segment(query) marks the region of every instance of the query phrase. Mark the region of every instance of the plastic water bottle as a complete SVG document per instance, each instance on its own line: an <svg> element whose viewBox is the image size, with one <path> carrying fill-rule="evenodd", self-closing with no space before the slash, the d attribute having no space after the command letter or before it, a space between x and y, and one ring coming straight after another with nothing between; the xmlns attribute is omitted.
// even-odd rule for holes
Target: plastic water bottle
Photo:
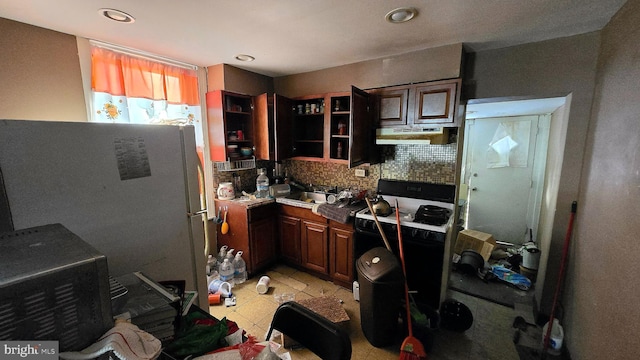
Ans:
<svg viewBox="0 0 640 360"><path fill-rule="evenodd" d="M235 256L233 263L234 269L234 284L240 284L246 281L247 279L246 263L241 256L242 256L243 252L242 251L238 251Z"/></svg>
<svg viewBox="0 0 640 360"><path fill-rule="evenodd" d="M228 282L233 285L234 273L234 269L233 265L229 260L228 258L225 258L221 266L220 267L220 279L224 282Z"/></svg>
<svg viewBox="0 0 640 360"><path fill-rule="evenodd" d="M266 175L266 170L265 168L261 168L260 170L259 168L259 174L256 180L256 181L257 188L256 197L261 198L266 198L268 194L269 189L269 180L267 176Z"/></svg>
<svg viewBox="0 0 640 360"><path fill-rule="evenodd" d="M207 283L208 285L219 277L218 268L218 263L216 258L212 255L208 255L208 259L206 267Z"/></svg>
<svg viewBox="0 0 640 360"><path fill-rule="evenodd" d="M206 267L206 275L210 276L211 275L213 271L217 271L217 261L215 257L212 256L214 255L208 255L208 257Z"/></svg>
<svg viewBox="0 0 640 360"><path fill-rule="evenodd" d="M226 256L228 247L227 245L222 245L224 246L221 246L220 250L217 256L218 267L220 265Z"/></svg>

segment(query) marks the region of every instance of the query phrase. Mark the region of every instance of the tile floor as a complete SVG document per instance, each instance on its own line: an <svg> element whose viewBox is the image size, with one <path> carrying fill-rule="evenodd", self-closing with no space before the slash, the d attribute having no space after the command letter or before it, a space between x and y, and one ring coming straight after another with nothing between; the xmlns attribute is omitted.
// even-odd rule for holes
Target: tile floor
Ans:
<svg viewBox="0 0 640 360"><path fill-rule="evenodd" d="M352 343L352 359L398 359L400 346L405 336L398 334L397 344L383 348L376 348L369 343L363 334L360 325L360 317L359 302L355 301L351 290L317 278L304 272L282 265L277 265L265 273L271 278L269 293L263 295L257 294L256 285L259 277L253 277L246 282L235 287L233 291L237 301L236 306L226 307L222 305L210 306L210 313L220 319L224 317L234 321L242 328L260 340L264 339L274 312L278 305L273 295L283 293L296 293L296 300L326 295L334 295L344 301L344 307L351 320L348 325L348 329ZM439 329L435 331L433 346L429 352L429 359L474 359L517 360L519 357L512 340L514 332L512 326L515 314L513 309L450 290L448 296L461 302L470 308L474 316L474 321L471 328L462 333ZM318 358L306 349L289 351L293 360Z"/></svg>

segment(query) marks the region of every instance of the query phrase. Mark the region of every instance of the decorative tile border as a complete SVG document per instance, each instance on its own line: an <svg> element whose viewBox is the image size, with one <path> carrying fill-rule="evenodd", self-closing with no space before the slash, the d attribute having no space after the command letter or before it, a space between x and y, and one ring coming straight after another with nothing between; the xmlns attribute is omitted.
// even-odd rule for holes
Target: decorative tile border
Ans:
<svg viewBox="0 0 640 360"><path fill-rule="evenodd" d="M364 189L373 190L377 188L377 183L380 178L445 184L454 184L456 164L457 143L442 145L406 145L384 146L380 147L383 162L379 164L357 167L367 171L367 176L363 178L355 176L355 169L349 169L347 165L325 162L287 160L283 162L283 170L297 182L304 185L336 186L340 189L347 188L363 190ZM275 161L256 161L256 169L234 171L241 177L242 189L248 192L254 192L258 168L266 168L271 180ZM233 182L233 172L219 172L214 168L214 180L215 188L221 182Z"/></svg>

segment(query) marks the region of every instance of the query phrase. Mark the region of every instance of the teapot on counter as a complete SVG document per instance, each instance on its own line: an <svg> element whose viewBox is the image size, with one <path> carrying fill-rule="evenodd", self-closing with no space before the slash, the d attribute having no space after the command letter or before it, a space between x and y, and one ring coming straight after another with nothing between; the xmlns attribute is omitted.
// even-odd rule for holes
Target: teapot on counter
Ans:
<svg viewBox="0 0 640 360"><path fill-rule="evenodd" d="M391 214L392 213L392 209L390 205L387 201L382 198L382 196L378 195L378 196L372 204L372 208L375 214L378 215L383 216L387 216Z"/></svg>

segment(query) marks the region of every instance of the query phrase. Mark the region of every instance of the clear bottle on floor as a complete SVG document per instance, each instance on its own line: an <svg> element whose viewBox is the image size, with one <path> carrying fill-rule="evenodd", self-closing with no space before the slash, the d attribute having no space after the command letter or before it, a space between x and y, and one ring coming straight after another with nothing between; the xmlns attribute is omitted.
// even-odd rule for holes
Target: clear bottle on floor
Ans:
<svg viewBox="0 0 640 360"><path fill-rule="evenodd" d="M220 265L226 256L228 247L227 245L223 245L220 249L218 254L217 257L218 266Z"/></svg>
<svg viewBox="0 0 640 360"><path fill-rule="evenodd" d="M233 263L234 269L234 284L240 284L246 281L247 279L246 263L242 257L243 251L238 251L235 256Z"/></svg>
<svg viewBox="0 0 640 360"><path fill-rule="evenodd" d="M219 275L220 273L220 278L223 282L227 282L231 284L233 284L234 276L234 269L233 265L229 260L228 258L225 258L220 268Z"/></svg>

